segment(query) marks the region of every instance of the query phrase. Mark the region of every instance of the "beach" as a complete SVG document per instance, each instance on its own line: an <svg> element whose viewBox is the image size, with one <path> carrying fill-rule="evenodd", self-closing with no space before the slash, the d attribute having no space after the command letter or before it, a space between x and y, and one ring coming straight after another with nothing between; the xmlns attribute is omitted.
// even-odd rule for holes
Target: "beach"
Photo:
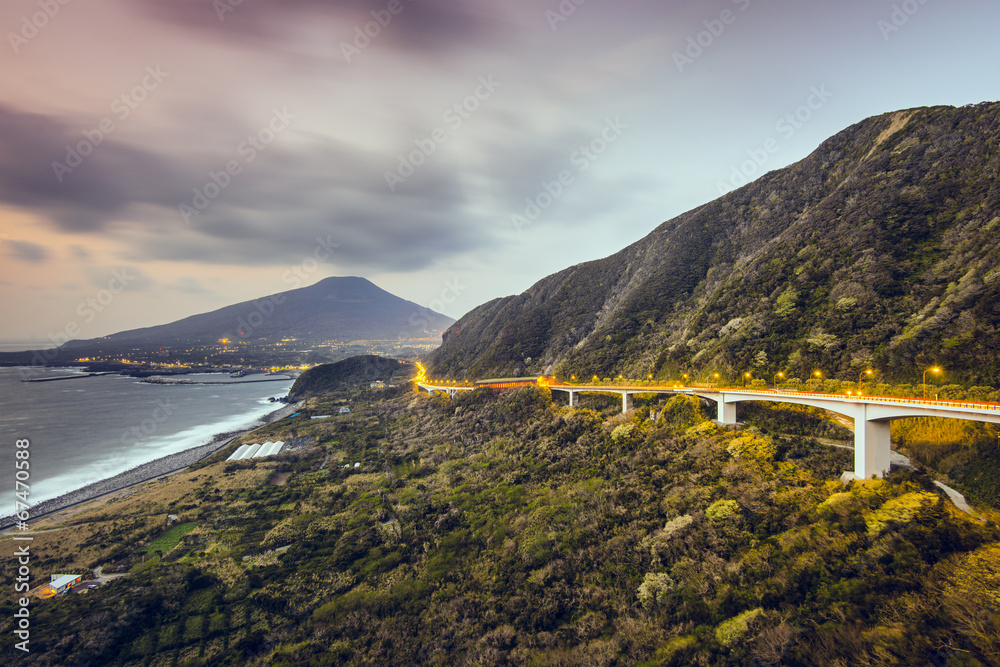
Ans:
<svg viewBox="0 0 1000 667"><path fill-rule="evenodd" d="M109 494L116 493L133 486L178 472L222 449L238 438L265 424L271 423L294 413L301 406L297 404L285 406L262 417L256 422L245 428L215 435L209 443L194 447L140 464L122 472L34 505L29 511L29 523L78 504L96 499ZM18 520L14 515L0 518L0 530L5 530L16 524Z"/></svg>

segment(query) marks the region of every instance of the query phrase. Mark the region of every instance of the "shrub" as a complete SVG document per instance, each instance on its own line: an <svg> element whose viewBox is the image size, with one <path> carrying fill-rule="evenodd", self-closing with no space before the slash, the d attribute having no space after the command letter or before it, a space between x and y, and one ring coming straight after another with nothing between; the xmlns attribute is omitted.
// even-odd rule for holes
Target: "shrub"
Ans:
<svg viewBox="0 0 1000 667"><path fill-rule="evenodd" d="M725 646L729 646L747 632L750 623L762 614L763 610L760 607L744 612L719 624L715 631L716 639Z"/></svg>
<svg viewBox="0 0 1000 667"><path fill-rule="evenodd" d="M727 448L727 452L735 458L740 459L756 461L769 461L775 456L777 449L773 441L770 437L764 437L754 434L749 434L732 441Z"/></svg>
<svg viewBox="0 0 1000 667"><path fill-rule="evenodd" d="M706 509L705 514L706 518L712 521L724 521L739 518L741 509L737 501L733 500L718 500Z"/></svg>
<svg viewBox="0 0 1000 667"><path fill-rule="evenodd" d="M674 589L675 583L673 579L666 573L646 573L643 582L637 590L637 596L640 602L647 611L650 611L660 604L668 593Z"/></svg>

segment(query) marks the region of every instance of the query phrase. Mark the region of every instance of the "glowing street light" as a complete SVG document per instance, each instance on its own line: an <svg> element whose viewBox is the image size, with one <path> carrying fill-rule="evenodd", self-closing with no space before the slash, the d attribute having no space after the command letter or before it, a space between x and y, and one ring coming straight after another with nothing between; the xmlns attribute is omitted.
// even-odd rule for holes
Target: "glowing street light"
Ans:
<svg viewBox="0 0 1000 667"><path fill-rule="evenodd" d="M774 377L773 382L774 388L777 389L777 378L783 378L785 377L783 372L778 372Z"/></svg>
<svg viewBox="0 0 1000 667"><path fill-rule="evenodd" d="M928 372L937 373L941 373L941 368L937 367L924 370L922 382L923 390L923 396L926 400L926 376Z"/></svg>
<svg viewBox="0 0 1000 667"><path fill-rule="evenodd" d="M752 376L751 372L745 372L744 377L743 386L746 386L747 380L751 379L753 377Z"/></svg>

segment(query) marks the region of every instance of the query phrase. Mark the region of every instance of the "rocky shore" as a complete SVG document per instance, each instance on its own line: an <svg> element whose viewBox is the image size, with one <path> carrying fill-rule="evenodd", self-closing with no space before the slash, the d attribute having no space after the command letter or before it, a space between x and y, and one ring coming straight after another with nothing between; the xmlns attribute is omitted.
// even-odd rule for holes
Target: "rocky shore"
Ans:
<svg viewBox="0 0 1000 667"><path fill-rule="evenodd" d="M209 443L156 459L129 469L118 474L37 504L29 510L29 523L47 515L108 494L117 492L132 486L180 471L189 466L220 450L237 438L259 427L290 415L298 408L294 405L282 408L266 415L248 428L233 432L218 434ZM0 530L6 529L16 524L18 520L15 516L0 517Z"/></svg>

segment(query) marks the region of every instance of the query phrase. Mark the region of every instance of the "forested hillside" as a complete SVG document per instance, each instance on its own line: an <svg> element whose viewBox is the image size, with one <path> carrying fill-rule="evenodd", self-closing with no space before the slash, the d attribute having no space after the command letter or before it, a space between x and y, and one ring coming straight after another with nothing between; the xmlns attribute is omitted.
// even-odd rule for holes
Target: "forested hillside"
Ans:
<svg viewBox="0 0 1000 667"><path fill-rule="evenodd" d="M986 103L962 108L933 107L889 113L860 122L826 141L809 157L659 226L653 233L610 257L568 268L542 280L522 294L485 303L453 325L429 363L432 375L475 378L552 372L581 376L672 377L719 372L734 378L749 370L763 376L781 372L806 378L818 367L829 377L856 379L863 368L877 368L889 382L913 382L930 363L944 365L954 382L997 385L1000 375L996 350L1000 348L1000 246L1000 103Z"/></svg>
<svg viewBox="0 0 1000 667"><path fill-rule="evenodd" d="M271 424L254 437L295 441L295 449L276 458L225 462L226 450L200 466L65 519L62 529L33 535L31 568L37 578L52 572L125 572L129 575L87 593L31 603L31 655L9 654L13 665L269 665L825 665L999 665L1000 657L999 597L1000 537L994 512L980 506L973 517L956 510L921 472L896 471L890 478L843 486L836 477L851 465L850 451L817 443L812 434L839 438L845 434L811 414L772 415L764 405L745 413L751 427L724 431L706 419L703 406L689 397L639 399L637 410L625 417L612 397L588 396L577 411L554 405L547 390L529 387L498 394L483 390L447 399L398 390L342 393L310 400L304 415ZM350 399L354 412L339 418L309 420ZM4 634L11 637L12 604L10 588L2 603ZM1 565L10 581L17 561L7 558Z"/></svg>

